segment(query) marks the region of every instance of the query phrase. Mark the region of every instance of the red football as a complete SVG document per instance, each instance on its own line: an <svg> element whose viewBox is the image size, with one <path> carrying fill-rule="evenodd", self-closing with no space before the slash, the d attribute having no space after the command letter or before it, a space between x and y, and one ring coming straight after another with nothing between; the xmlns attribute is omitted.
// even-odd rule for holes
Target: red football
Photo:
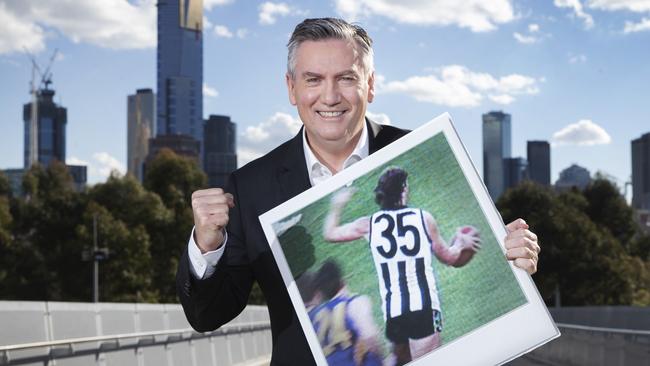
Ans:
<svg viewBox="0 0 650 366"><path fill-rule="evenodd" d="M469 240L480 237L478 230L472 226L462 226L457 232L454 236L451 241L451 245L461 245L460 240ZM456 262L452 264L455 267L461 267L467 264L473 257L476 252L472 249L468 248L461 251L460 255L456 261Z"/></svg>

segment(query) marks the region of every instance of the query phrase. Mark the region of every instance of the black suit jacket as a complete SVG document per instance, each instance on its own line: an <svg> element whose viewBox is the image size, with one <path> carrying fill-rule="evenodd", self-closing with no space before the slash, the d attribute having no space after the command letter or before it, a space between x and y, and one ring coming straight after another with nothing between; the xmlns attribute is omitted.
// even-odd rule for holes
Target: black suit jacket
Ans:
<svg viewBox="0 0 650 366"><path fill-rule="evenodd" d="M273 344L272 365L310 365L315 363L268 243L257 217L311 187L305 160L301 131L294 137L266 155L233 172L225 190L234 196L235 207L229 211L228 238L224 254L220 260L213 275L206 279L198 280L191 275L187 248L180 261L176 278L177 292L188 320L194 329L201 332L214 330L237 316L246 306L253 282L257 281L266 298L270 316ZM394 127L381 125L368 120L369 152L373 153L409 132Z"/></svg>

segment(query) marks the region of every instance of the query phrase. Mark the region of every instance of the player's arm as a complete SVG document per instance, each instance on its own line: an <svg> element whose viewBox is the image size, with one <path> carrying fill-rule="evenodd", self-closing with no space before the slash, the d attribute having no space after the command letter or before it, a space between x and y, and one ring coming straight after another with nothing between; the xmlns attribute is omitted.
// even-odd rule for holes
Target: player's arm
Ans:
<svg viewBox="0 0 650 366"><path fill-rule="evenodd" d="M440 261L448 265L454 266L460 257L462 250L469 249L476 251L480 248L480 242L470 242L460 245L448 246L440 234L436 221L430 213L423 210L424 221L426 225L426 229L432 242L432 251Z"/></svg>
<svg viewBox="0 0 650 366"><path fill-rule="evenodd" d="M323 235L326 240L332 242L345 242L359 239L368 234L370 222L368 217L361 217L349 223L344 224L340 224L341 214L346 204L347 204L355 191L352 189L343 189L335 194L332 198L330 210L325 220L323 231Z"/></svg>

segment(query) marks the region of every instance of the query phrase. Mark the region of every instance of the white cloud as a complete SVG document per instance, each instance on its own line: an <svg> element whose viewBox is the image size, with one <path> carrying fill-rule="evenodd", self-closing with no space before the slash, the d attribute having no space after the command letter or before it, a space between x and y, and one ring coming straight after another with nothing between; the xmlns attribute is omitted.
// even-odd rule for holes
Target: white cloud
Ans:
<svg viewBox="0 0 650 366"><path fill-rule="evenodd" d="M213 7L226 5L234 2L234 0L203 0L203 6L205 10L210 11Z"/></svg>
<svg viewBox="0 0 650 366"><path fill-rule="evenodd" d="M387 114L383 113L374 113L370 111L366 110L366 116L373 121L383 125L391 125L391 121L389 116Z"/></svg>
<svg viewBox="0 0 650 366"><path fill-rule="evenodd" d="M83 165L87 167L87 177L88 183L92 184L96 183L103 182L109 177L112 172L118 175L124 175L126 172L125 166L107 152L98 152L92 154L92 161L87 161L75 156L70 156L66 158L66 164L71 165Z"/></svg>
<svg viewBox="0 0 650 366"><path fill-rule="evenodd" d="M240 137L238 145L238 156L239 164L243 165L265 154L270 151L281 143L295 136L303 123L297 118L285 113L277 112L267 120L255 126L251 126L247 127Z"/></svg>
<svg viewBox="0 0 650 366"><path fill-rule="evenodd" d="M611 11L625 10L635 12L650 12L650 1L646 0L589 0L587 4L589 8Z"/></svg>
<svg viewBox="0 0 650 366"><path fill-rule="evenodd" d="M249 33L249 30L246 28L238 28L236 32L236 36L241 39L245 39Z"/></svg>
<svg viewBox="0 0 650 366"><path fill-rule="evenodd" d="M516 32L513 33L513 37L520 43L525 44L532 44L536 43L540 41L544 38L550 36L550 34L540 34L540 25L532 23L527 26L528 34Z"/></svg>
<svg viewBox="0 0 650 366"><path fill-rule="evenodd" d="M227 38L231 38L233 37L233 33L225 26L221 25L216 25L214 28L214 32L217 37Z"/></svg>
<svg viewBox="0 0 650 366"><path fill-rule="evenodd" d="M582 4L579 0L554 0L554 6L562 8L571 8L574 13L573 15L583 20L586 28L588 29L593 27L594 23L592 16L584 12Z"/></svg>
<svg viewBox="0 0 650 366"><path fill-rule="evenodd" d="M205 16L203 16L203 29L204 31L209 30L213 27L213 23Z"/></svg>
<svg viewBox="0 0 650 366"><path fill-rule="evenodd" d="M569 125L554 133L552 139L553 145L571 145L588 146L611 143L611 137L603 128L590 120L585 119Z"/></svg>
<svg viewBox="0 0 650 366"><path fill-rule="evenodd" d="M496 103L504 105L508 105L512 103L515 99L511 96L507 94L503 94L499 95L489 95L489 98Z"/></svg>
<svg viewBox="0 0 650 366"><path fill-rule="evenodd" d="M0 54L18 52L22 52L25 48L32 52L41 52L45 47L45 32L40 26L24 18L18 16L8 8L5 3L0 2Z"/></svg>
<svg viewBox="0 0 650 366"><path fill-rule="evenodd" d="M218 92L215 88L211 87L204 82L203 85L203 96L206 97L210 97L214 98L218 97L219 93Z"/></svg>
<svg viewBox="0 0 650 366"><path fill-rule="evenodd" d="M474 72L463 66L457 65L449 65L438 69L433 74L422 76L413 76L401 81L395 81L385 82L385 78L381 75L376 76L376 85L377 93L401 93L406 94L419 101L454 107L478 107L486 96L499 104L509 104L515 100L514 95L533 95L539 92L538 82L535 78L518 74L511 74L497 78L487 73L480 73Z"/></svg>
<svg viewBox="0 0 650 366"><path fill-rule="evenodd" d="M528 36L521 34L517 32L513 32L513 36L519 43L526 44L532 44L537 42L539 39L533 36Z"/></svg>
<svg viewBox="0 0 650 366"><path fill-rule="evenodd" d="M386 17L399 23L419 25L427 25L444 26L453 25L463 28L467 28L474 32L483 32L496 29L498 24L506 23L515 19L513 8L510 0L493 0L489 1L477 0L458 1L454 0L431 0L427 1L419 0L336 0L336 10L343 17L352 21L377 15Z"/></svg>
<svg viewBox="0 0 650 366"><path fill-rule="evenodd" d="M87 43L107 48L118 49L135 49L156 47L156 8L154 0L141 0L134 2L119 0L80 0L76 1L56 0L48 1L18 1L1 3L0 18L0 44L6 44L4 52L16 51L16 44L26 44L34 50L44 49L45 29L53 31L47 34L62 34L75 43Z"/></svg>
<svg viewBox="0 0 650 366"><path fill-rule="evenodd" d="M82 165L89 166L90 164L86 161L81 159L74 156L71 156L66 158L66 164L69 165Z"/></svg>
<svg viewBox="0 0 650 366"><path fill-rule="evenodd" d="M91 165L96 171L102 177L106 178L114 171L120 175L124 175L126 172L125 166L115 158L106 152L100 152L92 154L92 156L96 163Z"/></svg>
<svg viewBox="0 0 650 366"><path fill-rule="evenodd" d="M583 54L580 54L576 55L569 55L569 63L572 64L584 63L587 61L587 57Z"/></svg>
<svg viewBox="0 0 650 366"><path fill-rule="evenodd" d="M285 3L263 2L265 3L260 4L258 8L259 12L258 16L260 24L265 25L271 25L276 23L278 17L283 16L281 17L292 15L305 15L308 13L306 11L302 11L296 8L292 7Z"/></svg>
<svg viewBox="0 0 650 366"><path fill-rule="evenodd" d="M625 26L623 31L625 34L646 31L650 30L650 18L643 18L640 22L636 23L627 21L625 22Z"/></svg>

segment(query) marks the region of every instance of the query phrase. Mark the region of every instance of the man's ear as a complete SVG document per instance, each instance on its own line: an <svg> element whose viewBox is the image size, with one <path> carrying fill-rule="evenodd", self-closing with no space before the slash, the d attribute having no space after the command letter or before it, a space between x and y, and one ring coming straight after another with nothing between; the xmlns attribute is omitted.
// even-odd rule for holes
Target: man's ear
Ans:
<svg viewBox="0 0 650 366"><path fill-rule="evenodd" d="M375 74L373 70L370 74L370 76L368 78L368 95L367 99L369 103L372 103L375 93L374 86Z"/></svg>
<svg viewBox="0 0 650 366"><path fill-rule="evenodd" d="M295 106L297 104L297 100L295 96L295 82L292 76L288 73L286 73L285 76L290 103Z"/></svg>

